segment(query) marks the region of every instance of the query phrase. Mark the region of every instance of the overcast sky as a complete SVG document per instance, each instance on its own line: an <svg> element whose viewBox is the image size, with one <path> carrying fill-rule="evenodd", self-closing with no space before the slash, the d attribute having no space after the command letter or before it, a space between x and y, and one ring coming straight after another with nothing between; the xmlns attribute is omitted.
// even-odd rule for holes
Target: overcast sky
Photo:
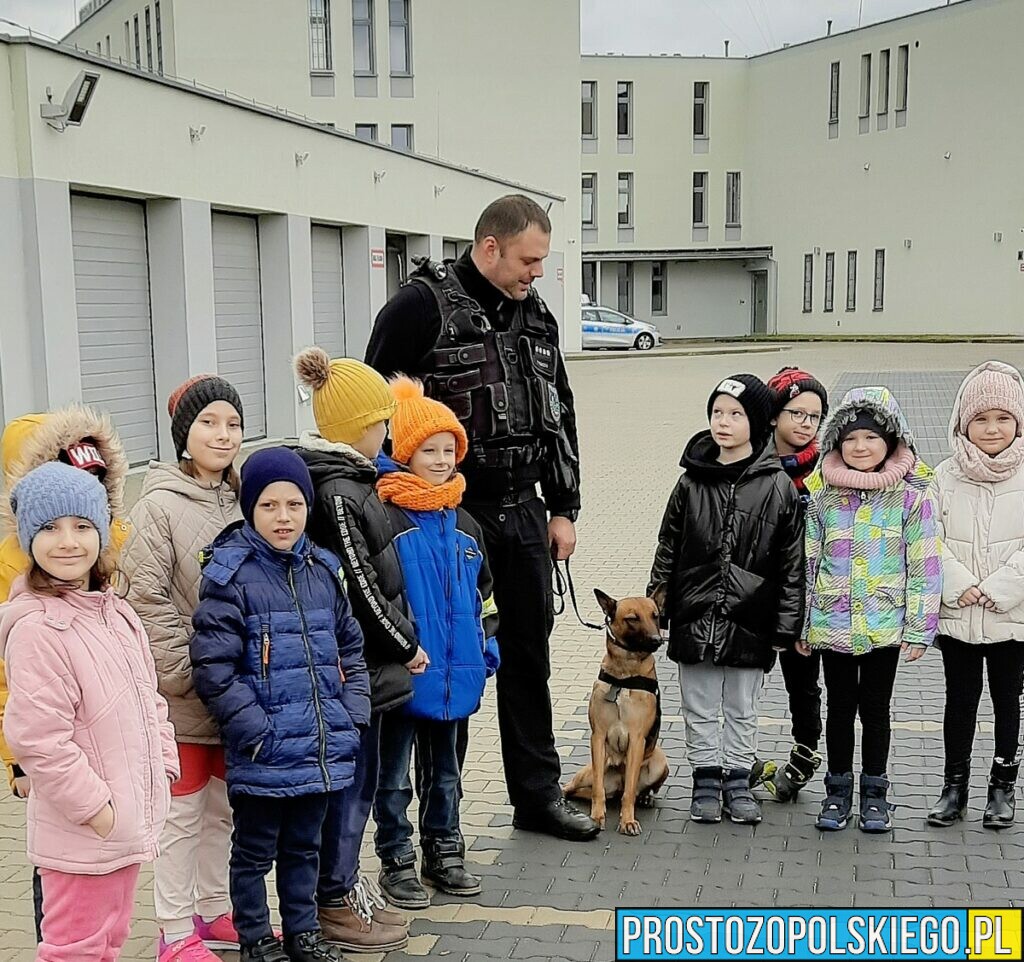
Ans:
<svg viewBox="0 0 1024 962"><path fill-rule="evenodd" d="M581 0L581 46L584 53L672 53L721 55L725 38L731 41L730 54L741 56L823 35L827 19L833 18L835 32L857 26L859 16L864 25L941 4L945 0ZM0 18L7 18L54 37L61 37L74 23L79 0L0 0ZM0 23L0 32L16 32L7 25ZM445 0L428 0L441 6Z"/></svg>

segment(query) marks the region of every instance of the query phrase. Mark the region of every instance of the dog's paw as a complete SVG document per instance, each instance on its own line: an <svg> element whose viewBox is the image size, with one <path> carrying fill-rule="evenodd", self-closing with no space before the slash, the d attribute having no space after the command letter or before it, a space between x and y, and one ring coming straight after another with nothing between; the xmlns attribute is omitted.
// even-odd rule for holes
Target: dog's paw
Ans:
<svg viewBox="0 0 1024 962"><path fill-rule="evenodd" d="M638 836L642 833L642 828L639 822L635 819L628 820L620 819L618 826L619 833L629 836Z"/></svg>
<svg viewBox="0 0 1024 962"><path fill-rule="evenodd" d="M592 810L590 816L593 821L597 823L602 831L604 830L606 822L606 814L604 811Z"/></svg>

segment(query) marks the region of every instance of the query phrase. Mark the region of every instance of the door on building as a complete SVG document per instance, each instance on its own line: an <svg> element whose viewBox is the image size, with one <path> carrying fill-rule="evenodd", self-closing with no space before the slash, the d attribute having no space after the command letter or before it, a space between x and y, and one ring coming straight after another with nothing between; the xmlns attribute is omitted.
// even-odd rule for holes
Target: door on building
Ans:
<svg viewBox="0 0 1024 962"><path fill-rule="evenodd" d="M407 253L406 236L398 234L386 234L387 295L389 299L395 294L405 281L407 277Z"/></svg>
<svg viewBox="0 0 1024 962"><path fill-rule="evenodd" d="M312 281L314 336L317 345L321 347L333 358L346 356L346 333L345 329L342 236L339 228L314 225L311 230L312 262Z"/></svg>
<svg viewBox="0 0 1024 962"><path fill-rule="evenodd" d="M768 273L764 270L751 272L751 286L752 319L751 330L753 334L768 334L767 315Z"/></svg>
<svg viewBox="0 0 1024 962"><path fill-rule="evenodd" d="M82 401L109 413L124 444L129 463L140 464L157 457L157 423L145 208L143 203L77 195L71 196L71 216L82 393Z"/></svg>
<svg viewBox="0 0 1024 962"><path fill-rule="evenodd" d="M218 374L231 382L238 392L244 407L244 439L249 440L266 437L266 385L257 221L253 216L219 213L212 214L215 321Z"/></svg>

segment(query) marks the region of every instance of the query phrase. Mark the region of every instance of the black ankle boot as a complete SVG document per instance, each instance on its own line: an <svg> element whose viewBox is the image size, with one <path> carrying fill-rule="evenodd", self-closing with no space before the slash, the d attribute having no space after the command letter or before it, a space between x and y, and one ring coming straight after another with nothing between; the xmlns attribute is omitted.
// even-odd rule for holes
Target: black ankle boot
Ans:
<svg viewBox="0 0 1024 962"><path fill-rule="evenodd" d="M705 823L720 823L722 818L722 804L723 772L721 767L701 767L693 770L693 788L690 812L693 821Z"/></svg>
<svg viewBox="0 0 1024 962"><path fill-rule="evenodd" d="M464 864L464 845L457 840L427 839L422 842L424 856L421 872L422 878L446 893L463 897L479 894L481 890L481 879L467 871Z"/></svg>
<svg viewBox="0 0 1024 962"><path fill-rule="evenodd" d="M990 829L1001 829L1013 824L1015 816L1015 786L1019 765L1006 765L997 759L992 766L988 791L988 799L983 818L983 827Z"/></svg>
<svg viewBox="0 0 1024 962"><path fill-rule="evenodd" d="M277 938L271 936L262 939L253 945L241 945L239 954L240 962L290 962L289 957L285 952Z"/></svg>
<svg viewBox="0 0 1024 962"><path fill-rule="evenodd" d="M389 901L397 907L407 909L420 909L430 907L430 897L417 876L415 853L411 852L396 858L386 859L382 858L379 882Z"/></svg>
<svg viewBox="0 0 1024 962"><path fill-rule="evenodd" d="M285 953L290 962L344 962L341 950L327 942L320 931L312 931L293 936L285 936L283 941Z"/></svg>
<svg viewBox="0 0 1024 962"><path fill-rule="evenodd" d="M928 824L939 827L949 827L963 818L968 804L970 769L970 759L967 760L951 763L946 766L943 788L939 799L929 812L927 818Z"/></svg>

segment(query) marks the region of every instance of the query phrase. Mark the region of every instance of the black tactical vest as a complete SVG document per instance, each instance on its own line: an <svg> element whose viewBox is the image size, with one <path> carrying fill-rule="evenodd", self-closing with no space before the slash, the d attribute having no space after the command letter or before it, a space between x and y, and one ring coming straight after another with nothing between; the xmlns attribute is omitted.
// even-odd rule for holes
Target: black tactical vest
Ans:
<svg viewBox="0 0 1024 962"><path fill-rule="evenodd" d="M467 293L449 264L424 261L410 277L410 282L422 283L434 293L440 311L441 327L437 342L425 361L424 384L426 394L451 408L467 431L470 443L465 466L471 470L495 468L515 471L546 458L549 441L561 428L562 411L556 384L558 349L549 334L546 305L532 289L526 299L518 303L508 331L495 331L480 304Z"/></svg>

